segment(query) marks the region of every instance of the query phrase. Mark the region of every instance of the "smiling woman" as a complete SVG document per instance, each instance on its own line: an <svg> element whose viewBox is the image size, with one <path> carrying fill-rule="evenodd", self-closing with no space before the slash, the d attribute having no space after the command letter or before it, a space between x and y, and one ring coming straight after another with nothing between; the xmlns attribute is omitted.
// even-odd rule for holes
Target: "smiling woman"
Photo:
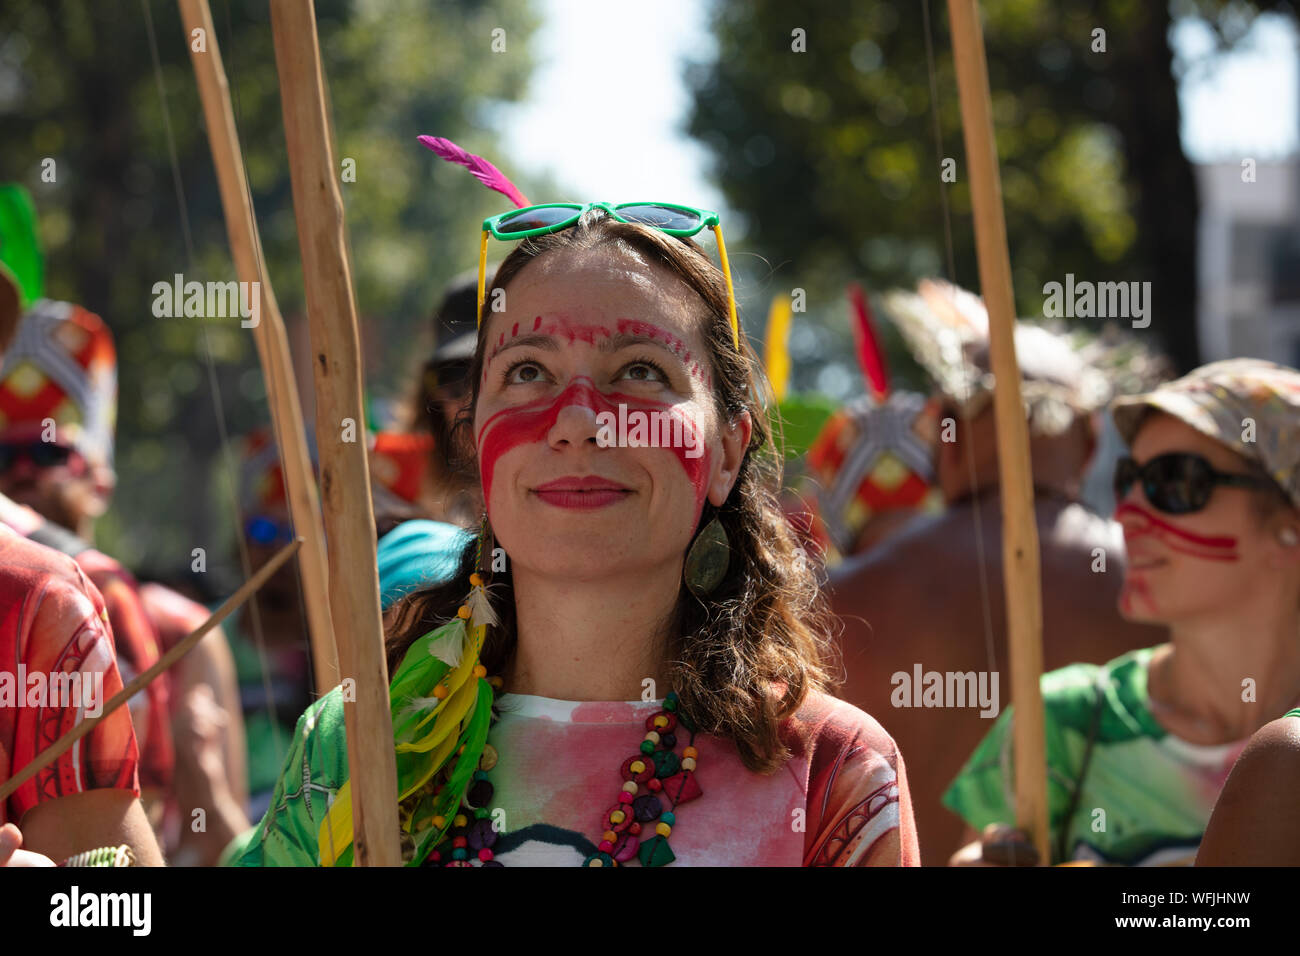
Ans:
<svg viewBox="0 0 1300 956"><path fill-rule="evenodd" d="M1279 822L1276 806L1294 798L1294 790L1249 787L1269 746L1260 745L1222 808L1214 808L1226 778L1253 733L1300 703L1300 450L1300 372L1264 361L1233 360L1211 364L1144 395L1122 398L1113 409L1116 426L1131 446L1131 457L1121 459L1115 473L1116 517L1123 529L1128 554L1119 607L1125 618L1169 627L1169 642L1125 655L1103 666L1072 665L1042 678L1047 721L1049 798L1055 863L1071 860L1128 864L1191 863L1213 810L1218 821L1210 857L1216 862L1278 862L1278 846L1265 839L1260 821ZM1006 755L1011 727L1009 710L972 757L944 798L973 827L1010 824ZM997 827L954 857L956 863L978 862L989 844L1008 836ZM1293 717L1274 727L1275 737L1294 743ZM1281 839L1291 862L1298 858L1295 826ZM1292 780L1300 771L1292 748L1284 760ZM1254 799L1257 816L1243 811Z"/></svg>
<svg viewBox="0 0 1300 956"><path fill-rule="evenodd" d="M776 503L780 464L766 426L765 385L752 352L734 336L725 276L691 240L611 216L609 207L586 207L576 222L525 239L502 264L485 299L505 309L483 312L472 374L473 394L455 431L473 449L486 507L484 540L464 550L452 581L410 596L391 617L389 651L407 863L413 865L695 864L718 865L899 865L919 862L903 763L892 740L870 716L827 695L831 630L816 582ZM305 714L272 808L237 863L261 865L347 861L350 830L340 798L323 825L307 799L313 790L341 796L347 775L338 690ZM600 441L603 414L669 416L669 443ZM475 596L491 563L490 606ZM406 775L404 753L424 763Z"/></svg>

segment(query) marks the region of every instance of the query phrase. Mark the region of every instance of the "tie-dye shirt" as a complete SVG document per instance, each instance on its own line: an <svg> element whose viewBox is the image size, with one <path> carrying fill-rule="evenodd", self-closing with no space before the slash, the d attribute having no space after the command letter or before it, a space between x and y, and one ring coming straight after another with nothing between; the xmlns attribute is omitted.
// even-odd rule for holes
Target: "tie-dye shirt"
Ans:
<svg viewBox="0 0 1300 956"><path fill-rule="evenodd" d="M1148 704L1147 675L1154 648L1130 652L1103 666L1077 664L1043 675L1041 685L1045 704L1049 816L1053 863L1063 862L1057 848L1065 826L1066 860L1127 865L1190 865L1226 778L1249 740L1213 746L1191 744L1169 733L1155 719ZM943 802L977 830L992 822L1014 823L1014 790L1012 756L1012 708L1007 708L944 795ZM1094 720L1096 725L1094 745L1073 815L1067 819Z"/></svg>
<svg viewBox="0 0 1300 956"><path fill-rule="evenodd" d="M782 729L791 758L771 776L746 771L733 744L713 736L697 735L699 797L678 805L670 842L678 865L775 866L919 865L919 855L903 763L894 742L872 718L843 701L814 693ZM617 801L621 763L635 752L644 734L644 719L662 707L662 702L574 702L508 693L499 698L501 718L492 726L488 741L500 758L489 774L502 830L493 848L496 860L507 866L577 866L596 849L604 811ZM337 688L304 713L270 809L260 825L226 853L232 863L246 866L317 865L319 828L327 806L348 774L341 700Z"/></svg>

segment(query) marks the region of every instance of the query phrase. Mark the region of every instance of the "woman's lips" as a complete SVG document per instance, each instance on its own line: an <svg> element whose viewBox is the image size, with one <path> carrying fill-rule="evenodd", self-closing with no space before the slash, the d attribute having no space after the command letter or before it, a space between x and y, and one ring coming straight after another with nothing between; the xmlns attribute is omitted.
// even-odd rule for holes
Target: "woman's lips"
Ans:
<svg viewBox="0 0 1300 956"><path fill-rule="evenodd" d="M594 477L566 477L539 485L532 490L543 502L557 507L577 509L592 509L608 506L624 500L633 493L631 489L605 479Z"/></svg>

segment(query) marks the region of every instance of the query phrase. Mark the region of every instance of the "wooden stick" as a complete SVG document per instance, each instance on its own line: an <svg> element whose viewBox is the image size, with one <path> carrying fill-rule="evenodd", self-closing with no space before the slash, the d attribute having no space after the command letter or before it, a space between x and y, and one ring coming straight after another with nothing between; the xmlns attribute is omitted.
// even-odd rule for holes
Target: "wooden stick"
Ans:
<svg viewBox="0 0 1300 956"><path fill-rule="evenodd" d="M252 330L267 391L274 431L281 457L289 508L304 545L298 558L314 669L316 694L323 694L339 683L339 669L328 596L328 572L322 519L285 327L268 277L261 268L264 259L232 110L230 92L207 0L178 0L198 87L219 188L232 256L240 282L256 282L260 291L260 320ZM205 52L195 51L194 30L203 30Z"/></svg>
<svg viewBox="0 0 1300 956"><path fill-rule="evenodd" d="M1043 702L1039 682L1043 664L1040 562L1027 424L1014 339L1015 307L992 115L990 91L977 0L947 0L970 180L981 290L988 313L1002 503L1004 582L1014 707L1015 801L1017 824L1030 835L1044 865L1050 861Z"/></svg>
<svg viewBox="0 0 1300 956"><path fill-rule="evenodd" d="M359 340L342 202L330 136L313 0L279 0L271 5L271 19L308 310L317 405L316 430L331 580L330 595L343 676L354 679L355 702L345 699L344 709L353 806L354 861L358 865L401 865L394 743L380 609L375 534L365 436Z"/></svg>
<svg viewBox="0 0 1300 956"><path fill-rule="evenodd" d="M229 598L197 629L176 644L147 669L138 675L104 705L101 713L80 722L39 754L20 771L8 780L0 784L0 804L40 771L54 762L77 741L92 731L97 725L185 655L214 628L236 610L282 566L301 546L303 539L298 537L279 551Z"/></svg>

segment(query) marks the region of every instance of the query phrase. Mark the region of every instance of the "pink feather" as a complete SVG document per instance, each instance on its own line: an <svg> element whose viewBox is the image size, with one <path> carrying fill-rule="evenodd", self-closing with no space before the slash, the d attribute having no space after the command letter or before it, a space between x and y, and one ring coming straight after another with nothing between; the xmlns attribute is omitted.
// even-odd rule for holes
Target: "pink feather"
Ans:
<svg viewBox="0 0 1300 956"><path fill-rule="evenodd" d="M885 358L874 327L868 302L860 285L853 283L848 291L854 314L853 330L858 360L869 388L876 399L883 399L889 392L889 379Z"/></svg>
<svg viewBox="0 0 1300 956"><path fill-rule="evenodd" d="M513 202L517 208L523 208L531 204L521 191L513 184L509 178L490 162L483 158L468 152L448 139L426 135L422 135L417 138L422 144L445 160L465 167L484 185L503 194Z"/></svg>

